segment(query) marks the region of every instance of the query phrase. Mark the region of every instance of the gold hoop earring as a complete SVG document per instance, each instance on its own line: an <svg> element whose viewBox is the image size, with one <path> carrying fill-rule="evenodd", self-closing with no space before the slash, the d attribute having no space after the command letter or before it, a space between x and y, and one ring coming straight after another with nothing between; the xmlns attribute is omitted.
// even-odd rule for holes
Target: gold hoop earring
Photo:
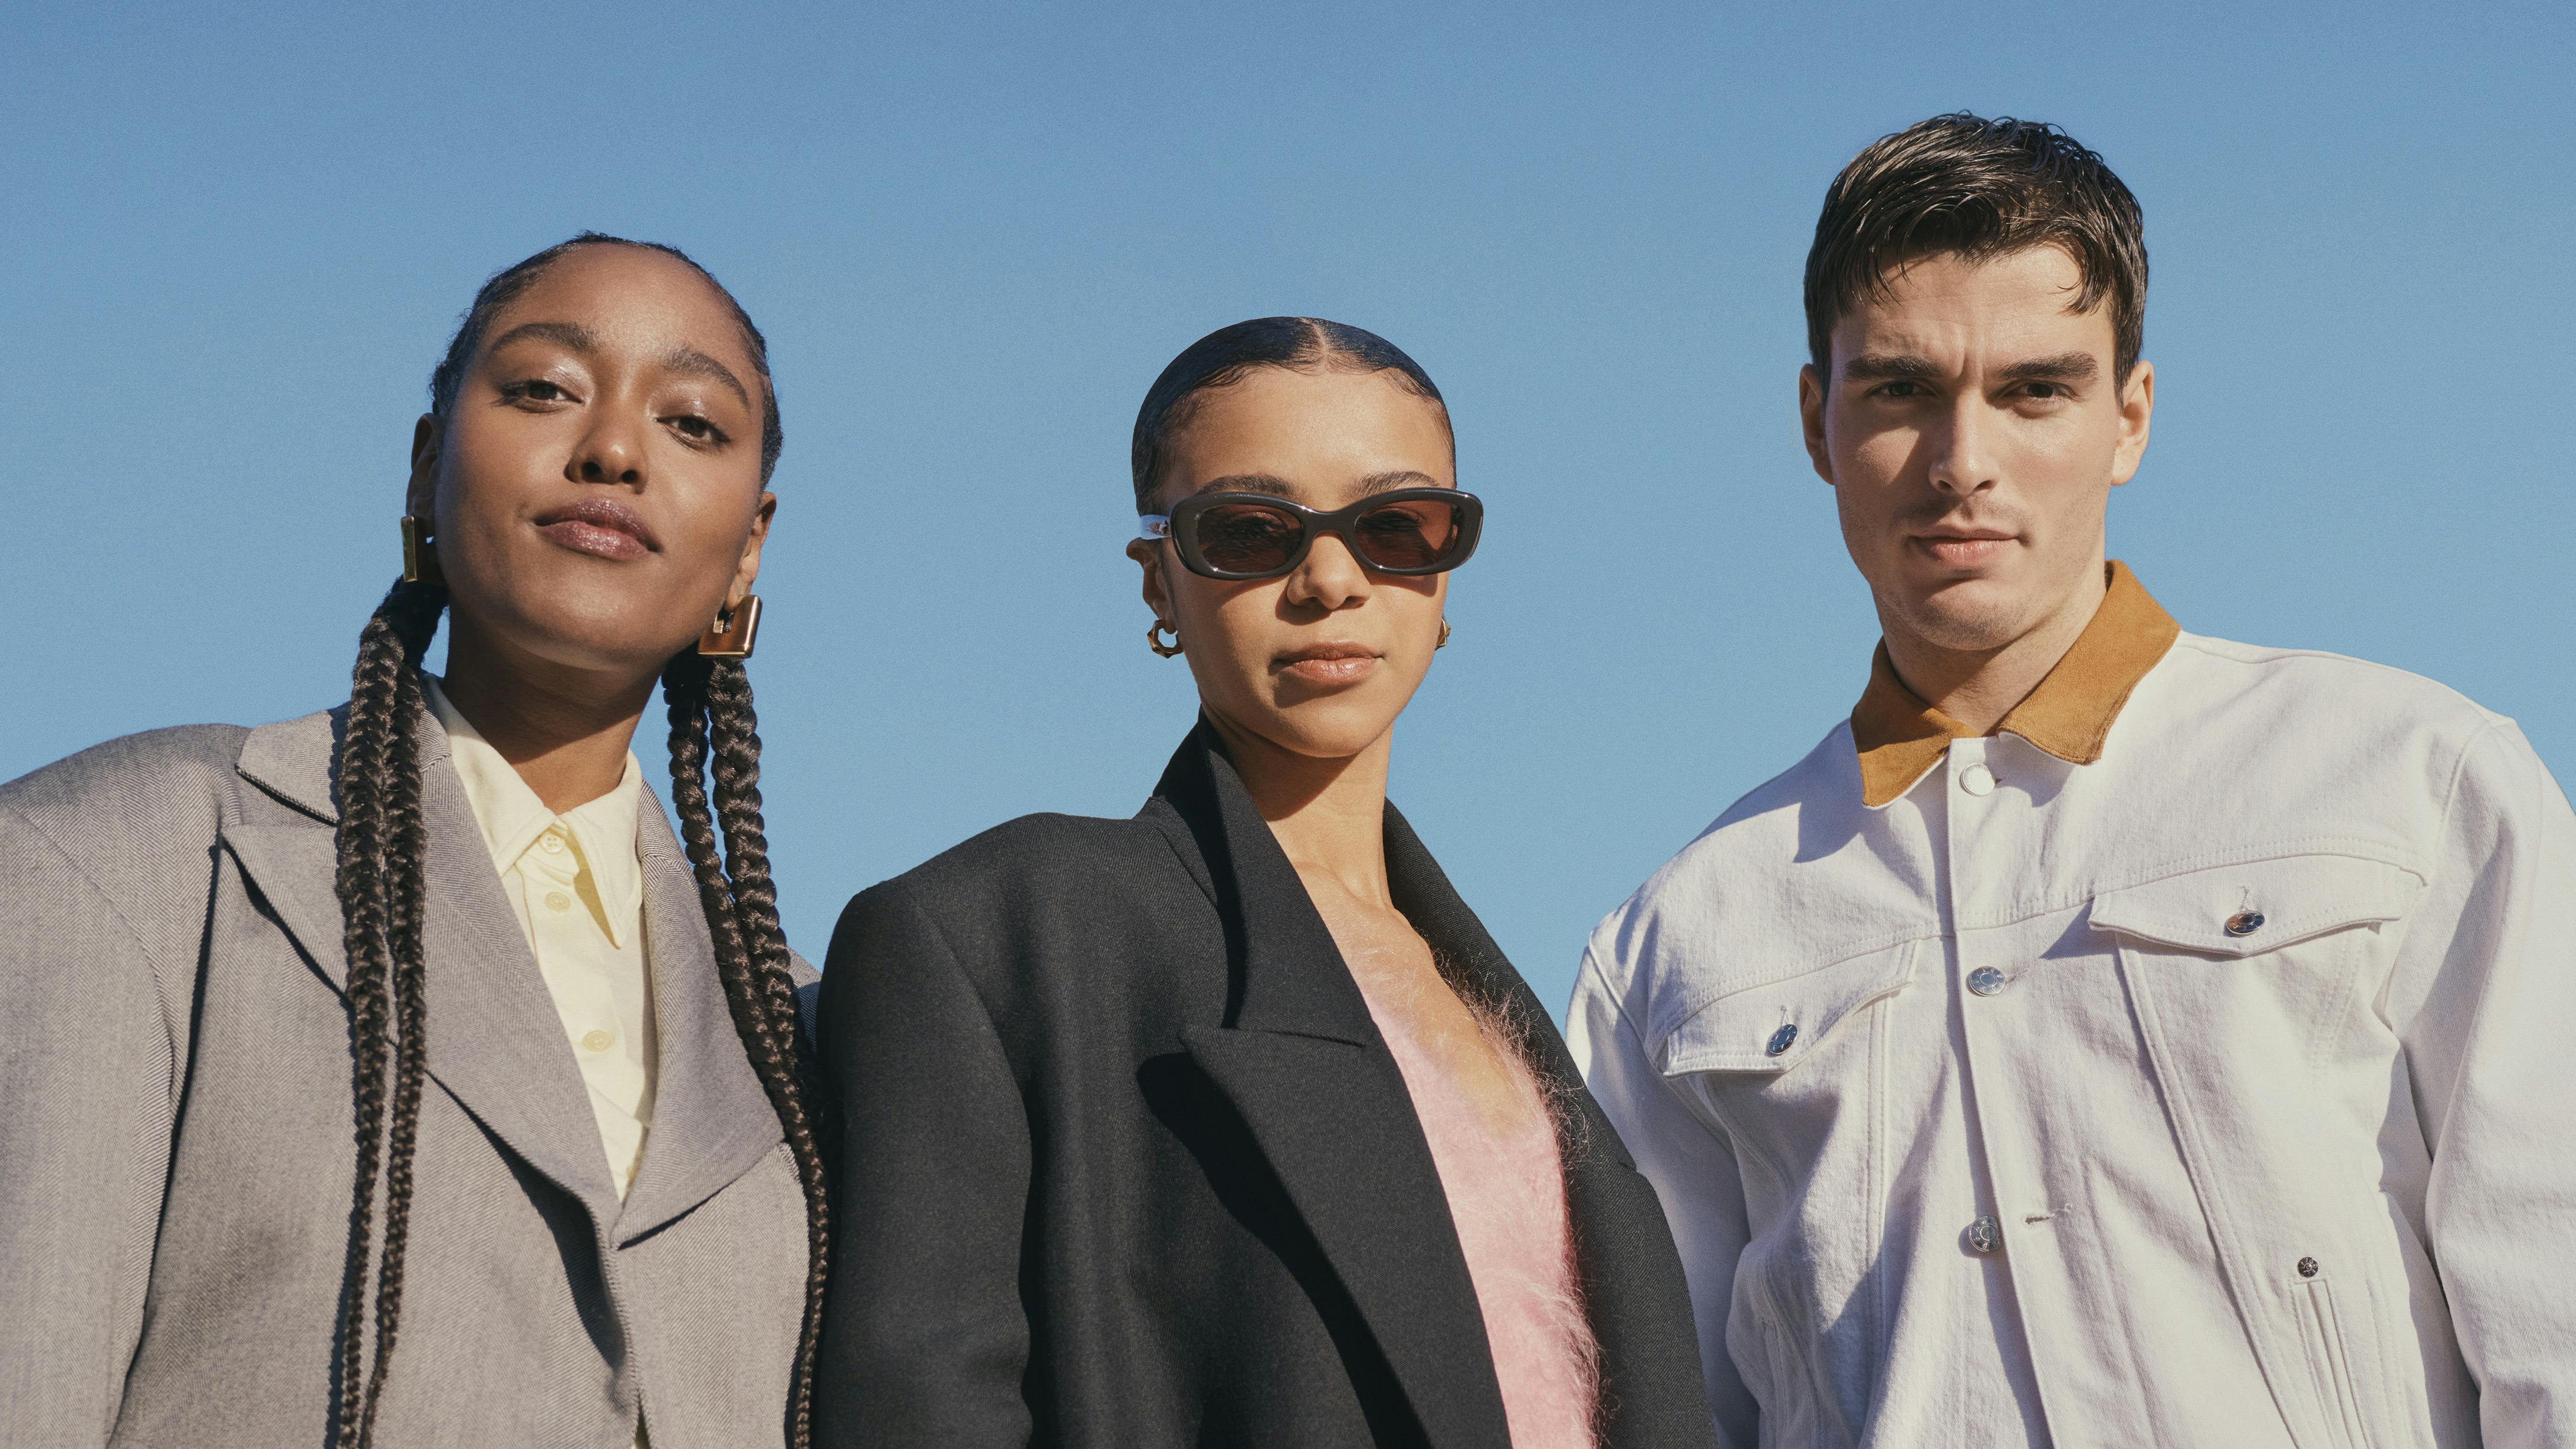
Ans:
<svg viewBox="0 0 2576 1449"><path fill-rule="evenodd" d="M718 614L712 625L701 637L695 651L702 657L741 660L752 656L761 612L761 604L758 596L746 594L740 603L730 606Z"/></svg>
<svg viewBox="0 0 2576 1449"><path fill-rule="evenodd" d="M1184 652L1177 628L1169 625L1158 617L1149 627L1148 634L1149 646L1157 656L1168 659ZM1171 642L1167 646L1159 636L1167 630L1172 636Z"/></svg>
<svg viewBox="0 0 2576 1449"><path fill-rule="evenodd" d="M430 529L430 520L406 513L400 520L403 554L402 582L444 586L445 582Z"/></svg>
<svg viewBox="0 0 2576 1449"><path fill-rule="evenodd" d="M1449 622L1444 617L1441 623L1440 631L1435 646L1435 650L1447 647L1450 642L1452 630Z"/></svg>

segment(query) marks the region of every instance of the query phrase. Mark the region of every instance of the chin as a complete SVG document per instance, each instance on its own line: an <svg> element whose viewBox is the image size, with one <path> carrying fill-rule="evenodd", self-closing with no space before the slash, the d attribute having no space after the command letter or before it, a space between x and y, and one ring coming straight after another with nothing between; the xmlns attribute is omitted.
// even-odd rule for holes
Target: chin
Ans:
<svg viewBox="0 0 2576 1449"><path fill-rule="evenodd" d="M1391 729L1397 712L1357 699L1339 698L1312 700L1266 711L1258 731L1273 743L1294 754L1314 759L1345 759L1361 754L1379 741Z"/></svg>
<svg viewBox="0 0 2576 1449"><path fill-rule="evenodd" d="M1983 652L2003 648L2028 631L2035 610L2028 590L1995 579L1966 579L1899 600L1896 611L1915 636L1939 648L1962 652Z"/></svg>

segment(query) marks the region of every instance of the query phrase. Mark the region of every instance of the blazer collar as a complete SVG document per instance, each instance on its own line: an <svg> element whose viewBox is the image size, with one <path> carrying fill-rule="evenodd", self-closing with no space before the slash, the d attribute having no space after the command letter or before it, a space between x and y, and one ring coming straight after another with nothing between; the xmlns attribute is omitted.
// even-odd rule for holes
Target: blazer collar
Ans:
<svg viewBox="0 0 2576 1449"><path fill-rule="evenodd" d="M1224 925L1230 974L1226 1025L1184 1028L1183 1041L1194 1061L1236 1110L1391 1369L1431 1446L1506 1443L1508 1428L1476 1293L1455 1234L1447 1199L1402 1076L1306 890L1204 720L1176 754L1156 793L1167 814L1148 807L1213 902ZM1393 877L1421 889L1429 859L1390 805L1388 839ZM1453 952L1463 944L1433 934L1440 914L1416 918L1436 949Z"/></svg>
<svg viewBox="0 0 2576 1449"><path fill-rule="evenodd" d="M734 1031L690 869L651 790L645 790L637 827L658 1047L655 1117L636 1179L623 1205L614 1193L595 1119L557 1012L509 904L435 718L424 710L417 725L427 852L428 1063L430 1074L521 1158L588 1206L597 1222L628 1241L688 1211L755 1164L782 1140L782 1132ZM228 824L224 840L315 968L338 990L347 988L342 917L336 892L337 742L345 730L346 707L252 730L236 767L245 778L307 818L287 824Z"/></svg>

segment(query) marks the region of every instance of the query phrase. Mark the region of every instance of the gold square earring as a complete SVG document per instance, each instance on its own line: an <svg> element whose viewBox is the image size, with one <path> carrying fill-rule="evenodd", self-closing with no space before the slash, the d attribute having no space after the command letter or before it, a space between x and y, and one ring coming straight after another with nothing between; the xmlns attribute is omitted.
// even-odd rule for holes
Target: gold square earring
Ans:
<svg viewBox="0 0 2576 1449"><path fill-rule="evenodd" d="M698 642L696 652L703 657L742 660L752 656L761 610L759 596L746 594L742 600L721 612Z"/></svg>
<svg viewBox="0 0 2576 1449"><path fill-rule="evenodd" d="M403 555L403 581L444 587L445 583L427 518L406 514L400 519Z"/></svg>

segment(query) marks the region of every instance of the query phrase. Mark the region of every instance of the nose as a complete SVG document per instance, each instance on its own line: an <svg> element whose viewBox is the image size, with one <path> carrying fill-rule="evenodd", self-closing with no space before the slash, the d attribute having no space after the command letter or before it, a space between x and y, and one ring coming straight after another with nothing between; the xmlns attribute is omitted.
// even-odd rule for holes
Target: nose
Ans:
<svg viewBox="0 0 2576 1449"><path fill-rule="evenodd" d="M1362 602L1369 596L1373 583L1342 538L1327 533L1313 541L1306 557L1289 577L1286 595L1291 602L1333 611Z"/></svg>
<svg viewBox="0 0 2576 1449"><path fill-rule="evenodd" d="M1969 496L1996 486L1998 469L1991 447L1985 401L1970 391L1964 391L1934 435L1926 440L1929 445L1930 481L1937 489L1955 496Z"/></svg>
<svg viewBox="0 0 2576 1449"><path fill-rule="evenodd" d="M620 417L618 408L600 406L591 413L591 425L581 437L567 463L566 476L570 481L635 486L644 482L642 430L639 421Z"/></svg>

